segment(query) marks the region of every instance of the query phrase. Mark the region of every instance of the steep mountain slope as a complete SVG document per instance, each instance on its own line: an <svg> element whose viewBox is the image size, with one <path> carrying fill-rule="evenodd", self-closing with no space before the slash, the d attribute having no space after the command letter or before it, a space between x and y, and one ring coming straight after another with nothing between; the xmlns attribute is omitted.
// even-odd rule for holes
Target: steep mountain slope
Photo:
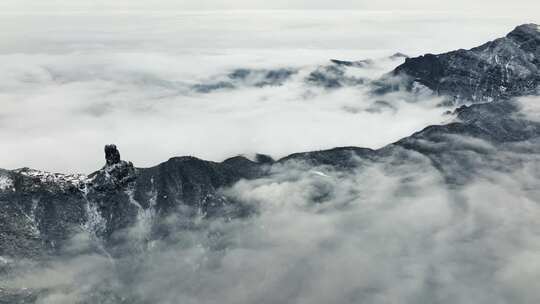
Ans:
<svg viewBox="0 0 540 304"><path fill-rule="evenodd" d="M231 185L242 178L256 178L263 173L263 165L241 157L232 158L220 163L205 161L192 157L177 157L151 168L136 168L129 162L120 160L120 154L114 145L105 146L106 158L106 166L88 176L55 174L26 168L12 171L2 170L3 185L0 190L1 218L0 241L3 245L0 249L0 256L34 256L44 252L57 249L72 234L80 230L88 231L108 241L113 233L134 224L146 216L166 216L184 206L185 216L212 216L217 214L225 216L230 213L241 212L216 193L217 189Z"/></svg>
<svg viewBox="0 0 540 304"><path fill-rule="evenodd" d="M517 27L505 37L494 40L483 45L469 50L462 49L448 53L436 55L430 54L414 58L408 58L405 63L399 66L393 71L393 75L402 75L409 78L409 82L416 82L428 87L439 94L451 96L454 100L461 101L471 100L475 102L489 101L503 99L530 94L536 94L540 83L540 33L539 26L535 24L526 24Z"/></svg>

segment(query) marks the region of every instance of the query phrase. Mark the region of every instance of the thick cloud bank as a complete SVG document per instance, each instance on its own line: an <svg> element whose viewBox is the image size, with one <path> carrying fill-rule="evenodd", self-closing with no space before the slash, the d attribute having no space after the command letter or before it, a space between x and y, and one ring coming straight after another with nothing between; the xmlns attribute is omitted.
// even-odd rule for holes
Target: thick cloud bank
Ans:
<svg viewBox="0 0 540 304"><path fill-rule="evenodd" d="M318 66L296 67L299 71L286 79L282 85L257 86L257 75L236 82L234 88L206 91L230 79L227 70L192 81L182 80L180 73L187 66L173 56L140 54L109 55L12 55L3 57L7 81L3 83L7 93L3 110L2 125L6 166L43 166L47 169L70 171L83 165L88 170L96 169L98 164L88 165L84 158L89 158L104 142L120 143L128 153L127 157L139 164L145 159L156 162L166 159L172 155L190 155L217 160L243 153L247 154L263 151L279 158L293 152L347 145L379 147L405 136L427 125L440 123L446 119L443 115L446 109L437 106L437 100L432 98L413 103L406 96L396 95L385 101L386 108L373 108L379 97L369 95L369 87L360 85L329 90L306 83L305 78ZM353 69L361 76L381 75L404 59L400 58L395 60L380 60L382 67L374 66ZM25 151L24 160L8 151ZM196 70L195 65L190 64L188 70ZM61 158L52 157L60 153Z"/></svg>

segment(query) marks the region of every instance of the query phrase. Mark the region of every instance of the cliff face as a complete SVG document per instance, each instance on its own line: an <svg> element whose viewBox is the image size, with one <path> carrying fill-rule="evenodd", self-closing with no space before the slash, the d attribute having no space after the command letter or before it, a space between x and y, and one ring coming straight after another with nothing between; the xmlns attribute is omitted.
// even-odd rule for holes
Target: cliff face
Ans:
<svg viewBox="0 0 540 304"><path fill-rule="evenodd" d="M526 24L517 27L505 37L494 40L483 45L469 50L462 49L439 55L429 54L414 58L408 58L405 63L399 66L393 71L394 75L406 76L410 82L416 82L425 86L442 95L447 95L458 101L465 101L470 100L476 102L499 100L523 95L536 94L540 83L540 32L537 24Z"/></svg>

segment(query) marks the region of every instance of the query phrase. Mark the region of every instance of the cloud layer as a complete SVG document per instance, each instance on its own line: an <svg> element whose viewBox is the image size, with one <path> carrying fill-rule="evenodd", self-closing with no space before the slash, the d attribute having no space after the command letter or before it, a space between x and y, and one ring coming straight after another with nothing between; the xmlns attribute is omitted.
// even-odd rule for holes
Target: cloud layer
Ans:
<svg viewBox="0 0 540 304"><path fill-rule="evenodd" d="M107 143L117 143L125 157L139 166L150 166L176 155L192 155L218 161L237 154L266 153L279 157L294 152L350 145L376 148L389 143L431 124L445 122L444 109L433 107L434 100L415 103L407 102L407 96L394 96L388 101L395 109L391 111L366 111L377 99L367 95L365 86L329 91L309 88L301 78L332 58L351 60L385 57L399 51L413 55L427 51L441 51L475 45L504 34L522 20L469 17L440 14L337 12L289 12L277 14L270 12L198 12L141 14L137 13L67 13L6 14L0 21L4 30L0 35L1 90L0 135L4 148L0 152L0 167L13 168L26 166L55 171L93 171L102 165L101 147ZM236 68L294 68L300 71L283 86L261 88L246 87L197 95L187 89L191 85L219 80ZM371 79L390 70L400 62L379 61L375 66L358 71ZM466 27L468 36L460 34Z"/></svg>

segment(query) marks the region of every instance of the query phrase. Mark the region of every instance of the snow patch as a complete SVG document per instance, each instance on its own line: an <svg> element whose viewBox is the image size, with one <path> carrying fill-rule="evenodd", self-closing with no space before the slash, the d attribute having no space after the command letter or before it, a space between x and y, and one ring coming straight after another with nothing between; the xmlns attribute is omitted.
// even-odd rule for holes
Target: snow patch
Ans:
<svg viewBox="0 0 540 304"><path fill-rule="evenodd" d="M106 222L99 211L97 205L87 200L87 203L85 207L87 215L87 222L83 225L83 229L93 234L93 235L97 235L102 232L106 230Z"/></svg>
<svg viewBox="0 0 540 304"><path fill-rule="evenodd" d="M150 205L146 209L140 205L140 203L135 199L134 194L134 189L130 188L124 192L128 195L129 200L131 204L136 206L138 210L137 215L137 222L131 230L131 232L136 238L141 239L146 239L151 230L152 225L156 214L155 210L155 206L157 197L157 193L153 191L151 197L150 201ZM151 182L153 185L153 178Z"/></svg>
<svg viewBox="0 0 540 304"><path fill-rule="evenodd" d="M14 190L14 183L12 179L9 176L5 175L0 175L0 191L13 190Z"/></svg>
<svg viewBox="0 0 540 304"><path fill-rule="evenodd" d="M62 189L65 189L71 186L80 187L88 182L88 176L83 174L68 174L54 173L38 170L27 168L21 168L13 171L25 176L30 177L39 181L44 184L52 184L56 185Z"/></svg>

